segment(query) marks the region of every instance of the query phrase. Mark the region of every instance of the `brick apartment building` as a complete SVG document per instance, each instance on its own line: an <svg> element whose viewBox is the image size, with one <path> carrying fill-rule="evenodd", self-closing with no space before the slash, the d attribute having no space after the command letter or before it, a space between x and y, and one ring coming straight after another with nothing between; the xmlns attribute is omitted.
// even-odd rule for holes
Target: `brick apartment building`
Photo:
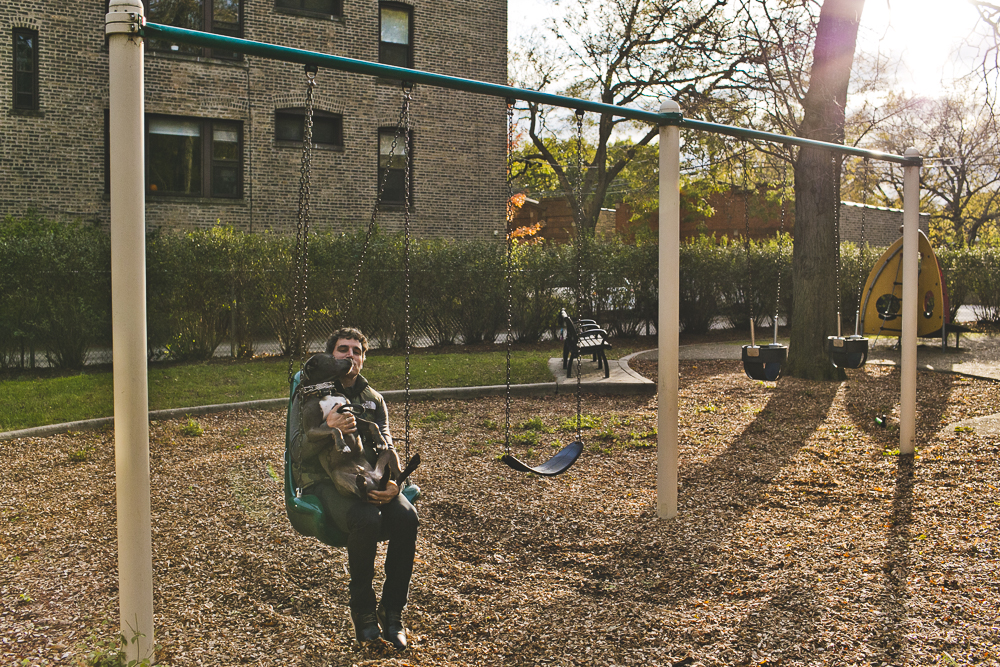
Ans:
<svg viewBox="0 0 1000 667"><path fill-rule="evenodd" d="M306 81L302 65L155 41L146 45L146 226L182 229L210 226L218 220L244 230L293 230L296 222ZM108 55L104 33L106 3L92 0L0 0L0 21L5 33L0 42L0 142L0 215L21 215L30 209L53 219L93 221L108 226L110 218L107 170ZM185 0L144 0L147 20L280 45L502 84L506 83L506 0ZM417 85L411 115L412 131L406 146L412 156L412 226L416 237L490 238L505 226L505 107L502 99ZM388 169L380 223L383 229L400 229L403 217L400 160L386 160L403 101L400 82L321 69L316 79L311 218L315 227L346 231L368 223L382 169Z"/></svg>

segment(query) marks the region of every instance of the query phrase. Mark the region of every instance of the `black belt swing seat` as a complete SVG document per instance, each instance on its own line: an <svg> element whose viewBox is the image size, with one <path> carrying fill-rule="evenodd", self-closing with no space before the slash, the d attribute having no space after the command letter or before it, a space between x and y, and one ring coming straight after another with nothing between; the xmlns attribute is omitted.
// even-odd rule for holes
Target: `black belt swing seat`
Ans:
<svg viewBox="0 0 1000 667"><path fill-rule="evenodd" d="M579 374L577 385L577 439L564 447L548 460L537 466L529 466L512 455L510 449L511 383L511 344L513 339L512 326L512 255L513 243L512 230L508 229L506 237L506 254L505 265L507 286L506 393L505 415L506 419L505 453L500 460L514 470L544 476L554 476L564 473L576 462L583 450L582 438L580 434L581 406ZM508 228L513 222L514 214L512 184L512 149L514 138L513 101L508 99L507 108L507 217ZM577 111L577 160L581 160L582 111ZM577 254L577 270L579 283L581 270L579 248ZM578 174L582 173L582 169L578 169Z"/></svg>

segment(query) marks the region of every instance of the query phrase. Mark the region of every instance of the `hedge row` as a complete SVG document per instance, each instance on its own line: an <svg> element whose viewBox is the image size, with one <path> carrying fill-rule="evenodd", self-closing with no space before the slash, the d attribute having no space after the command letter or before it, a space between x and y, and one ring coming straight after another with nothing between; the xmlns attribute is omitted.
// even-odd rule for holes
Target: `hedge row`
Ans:
<svg viewBox="0 0 1000 667"><path fill-rule="evenodd" d="M504 244L493 241L420 240L412 243L408 270L401 237L374 234L355 285L364 235L311 235L306 321L307 344L314 350L343 321L358 324L379 347L400 346L405 322L403 281L409 271L411 339L420 346L493 341L505 331L507 291ZM248 234L218 225L210 230L153 233L147 239L147 324L149 360L208 359L226 342L240 356L259 354L264 349L298 353L293 333L295 288L292 263L294 239L270 233ZM51 366L78 368L88 361L88 351L110 348L110 244L106 232L84 225L55 223L30 215L22 219L7 218L0 226L0 367L23 367L37 353ZM657 245L650 242L586 241L580 247L519 244L512 254L512 328L518 341L533 342L556 332L559 308L600 321L612 336L631 336L655 329L657 313ZM786 318L791 310L791 238L785 237L749 245L703 238L682 245L680 257L680 315L682 331L698 333L720 323L747 329L751 313L759 325L771 322L780 289L780 314ZM981 319L1000 320L1000 248L989 247L941 252L954 312L975 292ZM845 328L852 327L860 283L881 251L843 244L841 279ZM585 295L580 308L575 307L577 292Z"/></svg>

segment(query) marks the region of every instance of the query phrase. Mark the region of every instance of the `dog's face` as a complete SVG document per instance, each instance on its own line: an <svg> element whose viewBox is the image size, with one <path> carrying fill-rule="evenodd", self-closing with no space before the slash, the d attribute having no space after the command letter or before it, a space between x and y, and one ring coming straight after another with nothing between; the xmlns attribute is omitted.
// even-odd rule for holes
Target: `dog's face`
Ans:
<svg viewBox="0 0 1000 667"><path fill-rule="evenodd" d="M352 363L350 359L335 359L332 354L318 353L308 359L303 368L303 384L316 384L333 381L343 377L352 369Z"/></svg>

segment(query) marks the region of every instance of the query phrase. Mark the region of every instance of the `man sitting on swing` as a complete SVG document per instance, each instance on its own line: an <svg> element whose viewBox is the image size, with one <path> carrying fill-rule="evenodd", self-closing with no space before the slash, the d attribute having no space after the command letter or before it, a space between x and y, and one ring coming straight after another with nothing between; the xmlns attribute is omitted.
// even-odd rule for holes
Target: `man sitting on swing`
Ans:
<svg viewBox="0 0 1000 667"><path fill-rule="evenodd" d="M402 622L402 611L406 603L414 562L418 517L414 507L400 491L396 481L389 481L384 491L369 490L367 500L341 495L318 459L319 451L312 451L307 438L299 437L292 440L292 458L298 462L298 482L305 493L318 496L326 513L348 537L347 549L350 578L349 586L351 615L358 642L374 641L380 634L398 650L407 648L406 631ZM352 363L351 370L340 381L347 400L364 408L364 419L376 423L387 445L392 443L385 400L360 373L369 347L367 338L357 328L341 328L330 335L325 350L337 359L349 359ZM385 561L385 576L380 603L376 607L376 597L372 586L378 542L383 535L389 539ZM331 410L327 417L327 426L357 435L357 424L353 413ZM376 457L375 443L364 442L365 455L373 465Z"/></svg>

